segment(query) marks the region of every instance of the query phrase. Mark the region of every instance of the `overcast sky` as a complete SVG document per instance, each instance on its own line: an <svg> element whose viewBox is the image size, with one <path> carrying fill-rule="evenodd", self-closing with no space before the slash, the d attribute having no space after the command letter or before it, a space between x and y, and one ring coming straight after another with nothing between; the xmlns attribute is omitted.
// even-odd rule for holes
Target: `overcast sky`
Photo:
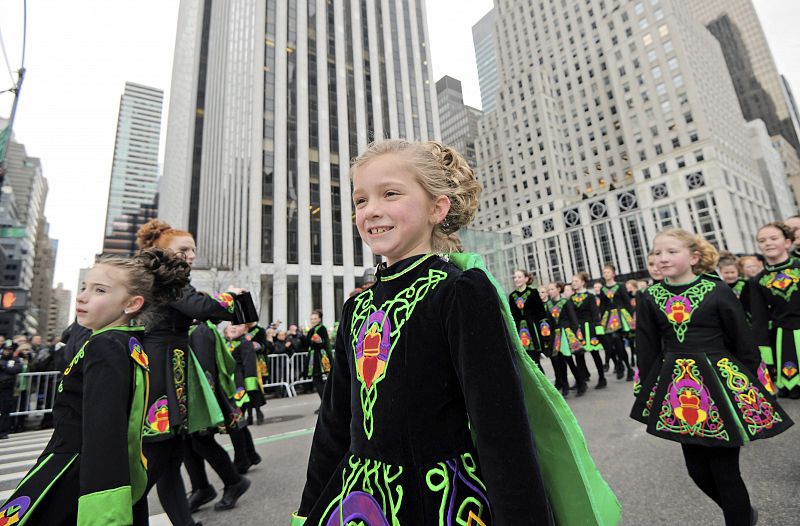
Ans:
<svg viewBox="0 0 800 526"><path fill-rule="evenodd" d="M39 157L50 189L45 212L50 224L50 237L60 240L55 279L75 291L79 268L91 264L94 254L101 250L119 101L126 79L165 90L162 135L166 126L178 0L35 0L28 2L27 75L22 91L15 127L16 139L26 145L29 156ZM435 80L446 74L462 80L465 102L480 109L480 96L470 28L492 7L492 0L427 0L430 45ZM754 0L779 69L788 77L796 94L800 97L800 0ZM22 42L22 0L0 0L0 31L12 70L20 67ZM4 59L0 55L0 92L12 87ZM12 96L0 93L0 116L8 117Z"/></svg>

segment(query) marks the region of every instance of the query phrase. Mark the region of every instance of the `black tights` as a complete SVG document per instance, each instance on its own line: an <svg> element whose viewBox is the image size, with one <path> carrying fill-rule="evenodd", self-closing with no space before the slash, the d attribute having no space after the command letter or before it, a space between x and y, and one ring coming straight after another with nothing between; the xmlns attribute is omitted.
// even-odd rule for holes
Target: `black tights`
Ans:
<svg viewBox="0 0 800 526"><path fill-rule="evenodd" d="M148 461L148 482L146 495L156 484L159 500L171 523L176 526L193 526L194 522L190 512L184 484L180 469L183 460L184 442L182 437L174 436L168 439L157 442L147 442L143 444L143 452Z"/></svg>
<svg viewBox="0 0 800 526"><path fill-rule="evenodd" d="M587 381L590 379L590 374L586 363L585 356L587 354L591 355L597 370L599 379L603 379L604 377L603 363L597 351L588 351L584 353L579 353L574 356L579 370Z"/></svg>
<svg viewBox="0 0 800 526"><path fill-rule="evenodd" d="M567 368L568 366L579 386L585 384L585 377L578 369L572 356L565 356L559 352L553 359L553 364L556 377L556 387L560 389L563 388L569 388L569 385L567 375Z"/></svg>
<svg viewBox="0 0 800 526"><path fill-rule="evenodd" d="M726 526L749 526L751 522L751 508L748 491L741 477L739 466L739 447L711 447L682 444L683 452L689 475L698 487L722 509L724 515Z"/></svg>
<svg viewBox="0 0 800 526"><path fill-rule="evenodd" d="M619 331L606 335L607 342L610 346L610 350L612 354L612 359L614 358L615 367L620 367L625 366L625 368L630 369L630 364L622 335Z"/></svg>
<svg viewBox="0 0 800 526"><path fill-rule="evenodd" d="M204 461L207 461L212 468L218 475L226 487L236 484L241 480L241 476L236 471L228 454L216 441L213 435L205 435L193 434L188 439L188 443L184 450L184 463L191 482L192 492L209 487L210 483L206 473Z"/></svg>
<svg viewBox="0 0 800 526"><path fill-rule="evenodd" d="M322 399L324 388L325 382L324 384L323 378L321 374L317 375L315 373L312 380L313 385L321 400Z"/></svg>
<svg viewBox="0 0 800 526"><path fill-rule="evenodd" d="M251 433L247 427L230 429L229 432L234 451L234 465L239 466L248 466L259 457L256 451Z"/></svg>

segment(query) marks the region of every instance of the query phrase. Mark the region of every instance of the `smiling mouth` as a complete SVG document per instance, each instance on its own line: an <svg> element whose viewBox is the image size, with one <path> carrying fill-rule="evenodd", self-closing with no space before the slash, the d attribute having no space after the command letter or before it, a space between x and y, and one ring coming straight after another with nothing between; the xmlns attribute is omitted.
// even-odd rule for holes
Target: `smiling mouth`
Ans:
<svg viewBox="0 0 800 526"><path fill-rule="evenodd" d="M394 229L394 227L373 227L368 229L369 234L374 236L383 234L389 231Z"/></svg>

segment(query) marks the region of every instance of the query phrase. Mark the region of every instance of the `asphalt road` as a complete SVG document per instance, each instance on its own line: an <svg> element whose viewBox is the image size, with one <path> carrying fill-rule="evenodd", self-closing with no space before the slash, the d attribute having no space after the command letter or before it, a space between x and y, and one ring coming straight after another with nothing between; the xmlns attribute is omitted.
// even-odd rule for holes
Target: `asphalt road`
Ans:
<svg viewBox="0 0 800 526"><path fill-rule="evenodd" d="M724 525L722 513L688 478L679 444L647 435L644 426L627 417L632 403L631 383L613 379L606 390L592 390L583 398L568 397L568 401L584 431L595 462L623 505L623 525ZM266 407L267 422L263 425L251 427L263 462L248 474L253 484L234 510L217 513L209 504L194 516L206 526L288 525L290 514L297 507L304 484L306 465L316 418L313 412L318 406L318 395L306 394L293 398L271 399ZM788 526L800 523L800 401L782 400L783 406L798 424L778 437L753 443L742 450L741 469L753 503L759 509L761 526ZM154 495L150 495L151 514L162 513ZM210 472L212 482L221 490L221 482ZM228 444L227 437L219 437L221 443Z"/></svg>

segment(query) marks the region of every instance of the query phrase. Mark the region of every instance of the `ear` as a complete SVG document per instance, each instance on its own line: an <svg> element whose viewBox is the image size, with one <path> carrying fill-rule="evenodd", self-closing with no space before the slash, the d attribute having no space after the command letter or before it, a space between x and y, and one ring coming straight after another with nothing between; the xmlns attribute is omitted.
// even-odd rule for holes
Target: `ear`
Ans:
<svg viewBox="0 0 800 526"><path fill-rule="evenodd" d="M144 305L144 297L140 295L137 295L130 298L126 304L125 309L126 314L134 314L140 311Z"/></svg>
<svg viewBox="0 0 800 526"><path fill-rule="evenodd" d="M693 267L698 264L701 258L700 252L696 251L693 251L690 260L690 265Z"/></svg>
<svg viewBox="0 0 800 526"><path fill-rule="evenodd" d="M431 223L435 225L443 222L450 210L451 204L450 198L444 195L441 195L436 198L433 201L430 219Z"/></svg>

